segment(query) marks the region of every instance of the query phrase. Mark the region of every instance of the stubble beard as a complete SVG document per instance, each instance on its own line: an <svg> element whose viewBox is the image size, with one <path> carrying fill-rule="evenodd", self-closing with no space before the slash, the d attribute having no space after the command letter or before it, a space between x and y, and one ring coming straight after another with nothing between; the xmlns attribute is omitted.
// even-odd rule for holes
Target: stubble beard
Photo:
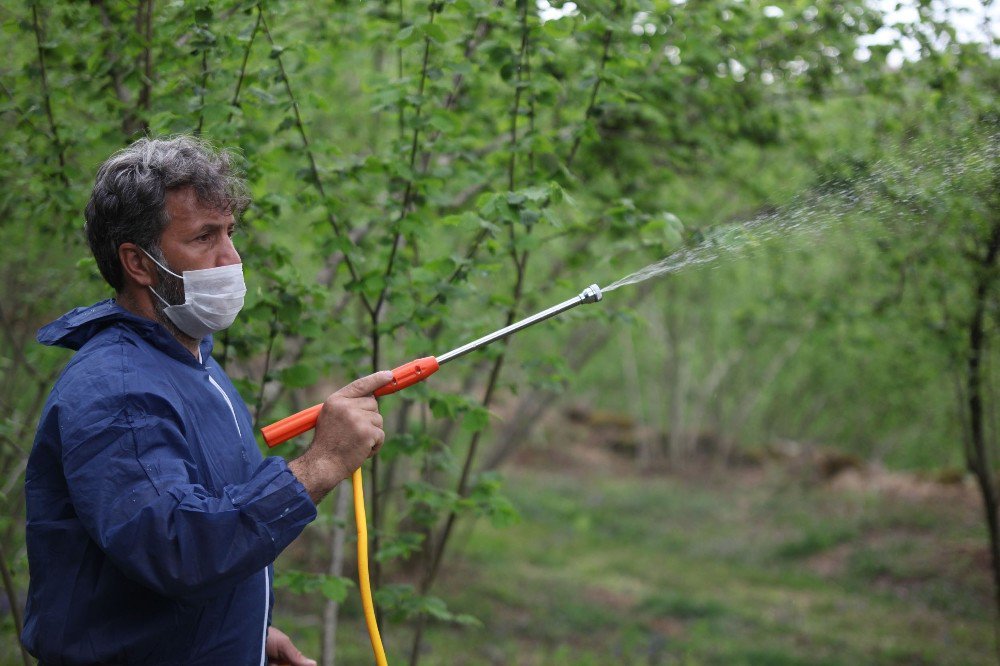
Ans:
<svg viewBox="0 0 1000 666"><path fill-rule="evenodd" d="M155 288L164 301L172 305L184 304L185 300L183 282L156 265L158 284ZM153 310L156 321L162 325L185 346L197 345L201 342L180 330L166 315L164 311L165 307L164 302L154 296L152 300Z"/></svg>

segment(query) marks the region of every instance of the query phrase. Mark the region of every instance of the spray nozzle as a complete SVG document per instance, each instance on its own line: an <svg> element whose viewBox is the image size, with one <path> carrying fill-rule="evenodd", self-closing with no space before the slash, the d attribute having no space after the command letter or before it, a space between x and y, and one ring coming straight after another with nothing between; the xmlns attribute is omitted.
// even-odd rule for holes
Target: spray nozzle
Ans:
<svg viewBox="0 0 1000 666"><path fill-rule="evenodd" d="M595 283L583 290L579 296L582 302L587 303L591 303L601 301L603 297L603 294L600 287Z"/></svg>

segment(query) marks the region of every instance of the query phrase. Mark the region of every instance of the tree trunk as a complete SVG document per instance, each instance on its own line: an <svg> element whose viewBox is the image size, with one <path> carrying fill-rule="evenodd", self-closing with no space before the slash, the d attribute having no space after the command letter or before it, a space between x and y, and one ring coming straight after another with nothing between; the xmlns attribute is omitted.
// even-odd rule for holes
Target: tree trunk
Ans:
<svg viewBox="0 0 1000 666"><path fill-rule="evenodd" d="M976 479L983 501L990 545L992 571L994 580L994 597L997 613L995 624L997 657L1000 664L1000 525L998 521L998 498L986 428L986 412L984 408L982 367L987 347L986 316L991 287L994 280L998 254L1000 254L1000 216L994 222L986 253L979 265L979 277L976 283L974 309L969 328L969 348L966 370L966 395L968 414L968 438L966 453L968 467Z"/></svg>
<svg viewBox="0 0 1000 666"><path fill-rule="evenodd" d="M687 386L690 374L689 367L685 362L681 346L678 315L671 305L664 311L664 327L667 353L666 372L669 393L668 448L670 464L676 468L686 456L685 415Z"/></svg>
<svg viewBox="0 0 1000 666"><path fill-rule="evenodd" d="M783 346L772 358L757 381L757 386L752 390L748 390L740 402L734 418L729 422L729 436L724 438L730 442L737 441L756 409L788 363L798 352L814 325L814 321L810 321L802 334L788 338ZM724 445L722 452L724 458L728 459L732 453L730 445Z"/></svg>
<svg viewBox="0 0 1000 666"><path fill-rule="evenodd" d="M347 515L352 493L351 485L343 481L339 486L334 521L331 534L331 562L328 572L331 576L341 576L343 567ZM324 611L323 636L321 659L322 666L334 666L336 637L338 622L339 603L328 599Z"/></svg>
<svg viewBox="0 0 1000 666"><path fill-rule="evenodd" d="M656 461L657 453L655 438L650 431L645 404L644 392L636 353L632 338L632 329L624 329L621 335L622 345L622 366L627 392L630 396L632 410L636 420L635 436L636 448L635 465L640 472L649 470Z"/></svg>

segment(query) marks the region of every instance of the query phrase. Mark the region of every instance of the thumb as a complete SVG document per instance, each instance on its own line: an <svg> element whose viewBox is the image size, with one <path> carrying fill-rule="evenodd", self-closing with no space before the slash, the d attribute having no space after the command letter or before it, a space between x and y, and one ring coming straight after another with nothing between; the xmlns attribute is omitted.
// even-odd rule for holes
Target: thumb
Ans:
<svg viewBox="0 0 1000 666"><path fill-rule="evenodd" d="M288 661L291 666L316 666L317 662L304 656L290 640L285 647L284 656Z"/></svg>
<svg viewBox="0 0 1000 666"><path fill-rule="evenodd" d="M351 398L363 397L371 394L379 388L390 382L393 378L392 371L382 371L363 377L357 379L351 383L335 392L336 395Z"/></svg>
<svg viewBox="0 0 1000 666"><path fill-rule="evenodd" d="M293 646L291 646L285 656L289 659L289 664L292 666L317 666L317 662L313 659L307 658Z"/></svg>

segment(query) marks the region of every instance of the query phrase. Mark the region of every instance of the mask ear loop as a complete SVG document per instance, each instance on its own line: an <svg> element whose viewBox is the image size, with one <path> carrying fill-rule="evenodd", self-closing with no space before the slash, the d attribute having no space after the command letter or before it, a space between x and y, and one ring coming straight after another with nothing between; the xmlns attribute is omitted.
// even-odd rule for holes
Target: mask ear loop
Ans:
<svg viewBox="0 0 1000 666"><path fill-rule="evenodd" d="M138 246L140 250L156 264L160 268L174 277L183 280L182 276L175 273L161 263L146 250L140 246ZM148 287L153 294L167 307L171 307L171 304L153 289L152 285L148 285Z"/></svg>
<svg viewBox="0 0 1000 666"><path fill-rule="evenodd" d="M161 301L165 307L171 307L173 306L154 290L151 284L148 287L151 292Z"/></svg>
<svg viewBox="0 0 1000 666"><path fill-rule="evenodd" d="M179 279L183 279L183 275L178 275L162 264L155 258L146 250L139 245L139 249L143 251L153 262L162 269L171 275Z"/></svg>

